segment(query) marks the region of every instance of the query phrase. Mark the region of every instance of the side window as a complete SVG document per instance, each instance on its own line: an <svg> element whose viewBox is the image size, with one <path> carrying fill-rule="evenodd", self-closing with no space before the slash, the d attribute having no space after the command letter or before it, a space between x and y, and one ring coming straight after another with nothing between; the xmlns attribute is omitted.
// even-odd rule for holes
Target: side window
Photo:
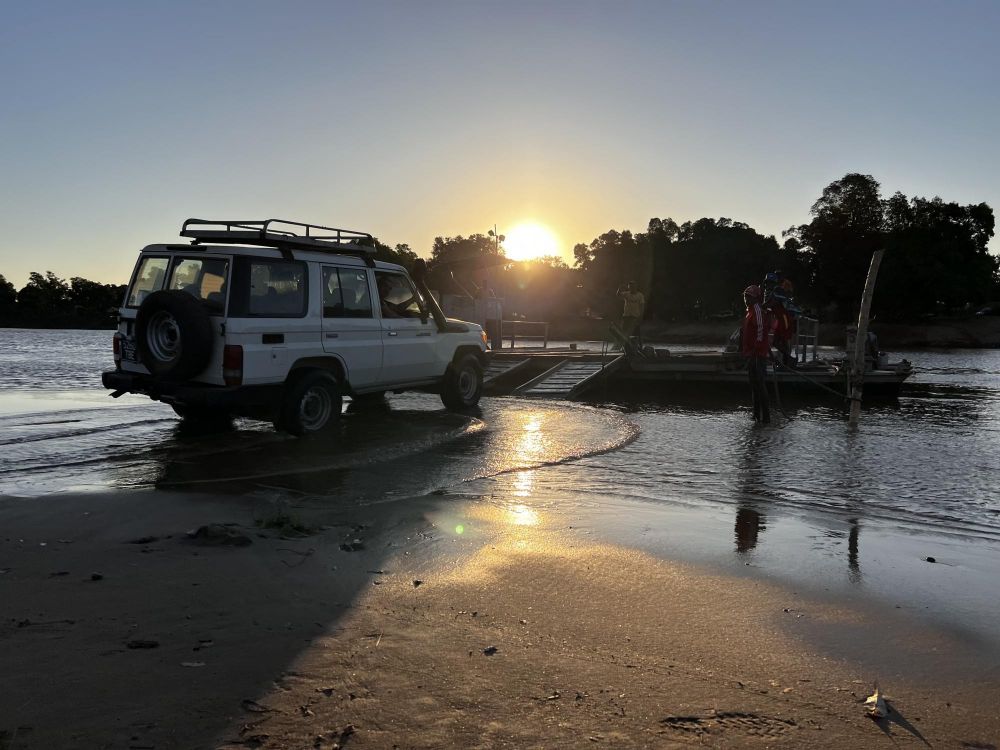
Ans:
<svg viewBox="0 0 1000 750"><path fill-rule="evenodd" d="M150 293L162 289L170 259L164 257L145 257L141 262L126 303L126 307L138 307Z"/></svg>
<svg viewBox="0 0 1000 750"><path fill-rule="evenodd" d="M366 269L323 267L323 309L325 318L373 318L371 298L369 292L367 273Z"/></svg>
<svg viewBox="0 0 1000 750"><path fill-rule="evenodd" d="M249 261L249 294L247 308L248 315L266 317L300 317L305 314L307 298L306 289L306 268L301 262Z"/></svg>
<svg viewBox="0 0 1000 750"><path fill-rule="evenodd" d="M376 278L383 318L420 318L423 314L422 301L418 293L408 278L402 274L387 272L376 272Z"/></svg>
<svg viewBox="0 0 1000 750"><path fill-rule="evenodd" d="M168 287L173 290L181 290L204 302L212 312L222 313L225 301L226 283L228 272L228 258L183 258L175 261Z"/></svg>

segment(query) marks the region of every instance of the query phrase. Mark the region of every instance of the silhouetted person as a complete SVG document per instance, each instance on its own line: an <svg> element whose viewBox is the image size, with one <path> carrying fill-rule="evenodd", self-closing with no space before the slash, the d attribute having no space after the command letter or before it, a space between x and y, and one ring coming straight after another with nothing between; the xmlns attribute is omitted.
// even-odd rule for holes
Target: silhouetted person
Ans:
<svg viewBox="0 0 1000 750"><path fill-rule="evenodd" d="M878 367L880 355L879 344L877 335L869 328L866 335L865 350L865 355L867 359L871 360L871 366L873 370ZM875 317L873 316L870 321L870 324L875 322Z"/></svg>
<svg viewBox="0 0 1000 750"><path fill-rule="evenodd" d="M617 294L624 299L624 305L622 317L622 330L626 337L631 337L634 333L639 347L642 348L641 324L645 303L644 295L637 290L635 282L630 280L624 289L619 288Z"/></svg>
<svg viewBox="0 0 1000 750"><path fill-rule="evenodd" d="M771 321L771 328L773 335L773 346L781 354L781 364L787 368L795 367L795 361L791 349L795 323L786 306L787 298L783 289L779 286L774 289L771 296L764 305L766 311Z"/></svg>

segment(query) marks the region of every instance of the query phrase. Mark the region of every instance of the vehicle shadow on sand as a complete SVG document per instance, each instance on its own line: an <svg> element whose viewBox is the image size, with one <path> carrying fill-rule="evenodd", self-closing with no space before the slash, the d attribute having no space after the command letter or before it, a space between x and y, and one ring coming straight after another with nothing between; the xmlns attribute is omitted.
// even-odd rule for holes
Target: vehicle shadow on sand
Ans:
<svg viewBox="0 0 1000 750"><path fill-rule="evenodd" d="M17 749L60 747L215 747L222 743L253 747L254 728L269 711L266 696L300 677L294 665L304 651L343 631L342 620L377 586L412 586L413 574L399 562L445 533L428 520L449 499L441 494L416 497L404 503L366 503L393 488L405 498L406 471L414 471L413 444L433 433L435 445L468 429L477 421L446 414L424 414L416 421L398 413L386 423L366 415L369 434L363 437L346 419L344 433L326 441L263 440L247 451L237 449L200 456L185 447L178 462L167 449L161 459L159 489L49 498L29 510L23 502L0 501L0 520L7 541L1 543L7 616L0 625L0 655L9 689L0 696L0 737L16 737ZM348 674L314 675L323 689L340 690ZM358 466L351 456L375 451L383 460ZM368 475L363 487L349 487L355 476ZM366 642L364 634L348 633L346 639ZM392 450L400 441L406 444L394 461Z"/></svg>

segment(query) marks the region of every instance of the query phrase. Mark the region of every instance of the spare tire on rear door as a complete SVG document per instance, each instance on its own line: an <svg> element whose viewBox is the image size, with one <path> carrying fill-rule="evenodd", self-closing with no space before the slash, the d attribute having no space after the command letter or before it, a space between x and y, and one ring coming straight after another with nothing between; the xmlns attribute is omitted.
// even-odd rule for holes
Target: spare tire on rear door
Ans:
<svg viewBox="0 0 1000 750"><path fill-rule="evenodd" d="M136 317L135 338L140 360L153 375L178 380L193 377L205 369L211 356L213 339L212 328L208 312L201 302L185 291L177 290L161 290L149 295L140 306Z"/></svg>

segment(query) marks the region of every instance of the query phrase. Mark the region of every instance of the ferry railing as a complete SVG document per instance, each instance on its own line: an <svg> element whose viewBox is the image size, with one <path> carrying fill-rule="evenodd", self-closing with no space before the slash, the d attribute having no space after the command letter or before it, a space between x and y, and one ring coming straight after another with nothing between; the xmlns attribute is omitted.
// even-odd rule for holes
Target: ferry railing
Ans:
<svg viewBox="0 0 1000 750"><path fill-rule="evenodd" d="M797 318L795 344L794 349L796 360L801 363L818 360L818 343L819 323L818 319L801 316ZM808 355L811 348L811 359Z"/></svg>
<svg viewBox="0 0 1000 750"><path fill-rule="evenodd" d="M504 320L502 323L504 338L507 338L509 330L510 348L514 349L517 338L532 340L535 341L542 340L541 348L547 348L549 329L549 323L541 321L509 320ZM523 326L527 326L534 327L528 330L541 330L541 333L528 333L518 332L517 328Z"/></svg>

